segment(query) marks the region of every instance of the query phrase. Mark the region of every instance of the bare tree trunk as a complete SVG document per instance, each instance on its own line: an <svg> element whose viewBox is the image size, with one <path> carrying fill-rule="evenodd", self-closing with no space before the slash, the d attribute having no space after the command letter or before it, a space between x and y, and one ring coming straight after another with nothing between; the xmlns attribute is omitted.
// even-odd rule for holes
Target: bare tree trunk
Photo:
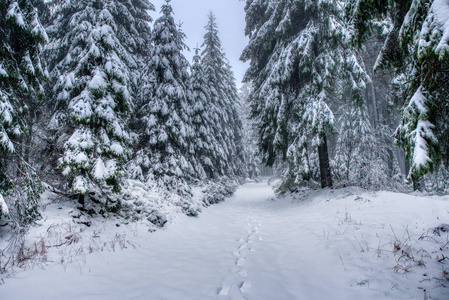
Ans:
<svg viewBox="0 0 449 300"><path fill-rule="evenodd" d="M329 156L327 144L327 138L325 134L323 134L322 137L323 142L318 148L319 160L321 179L321 184L322 188L331 187L332 187L332 182L330 166L329 161Z"/></svg>

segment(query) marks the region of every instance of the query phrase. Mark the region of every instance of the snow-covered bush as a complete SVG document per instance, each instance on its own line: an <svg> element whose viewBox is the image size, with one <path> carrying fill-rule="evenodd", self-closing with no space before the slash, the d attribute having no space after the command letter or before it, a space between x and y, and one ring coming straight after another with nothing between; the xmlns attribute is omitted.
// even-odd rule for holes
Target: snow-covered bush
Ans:
<svg viewBox="0 0 449 300"><path fill-rule="evenodd" d="M233 194L239 182L233 181L225 178L220 181L211 181L207 184L203 190L203 196L202 200L204 204L208 206L214 204L224 201L225 199Z"/></svg>

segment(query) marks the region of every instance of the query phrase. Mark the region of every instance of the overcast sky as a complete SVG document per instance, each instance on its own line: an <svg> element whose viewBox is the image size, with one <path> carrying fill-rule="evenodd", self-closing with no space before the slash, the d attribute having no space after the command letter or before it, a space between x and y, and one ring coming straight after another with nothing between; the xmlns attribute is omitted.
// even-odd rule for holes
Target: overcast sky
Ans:
<svg viewBox="0 0 449 300"><path fill-rule="evenodd" d="M176 22L183 22L183 30L187 37L186 43L192 51L184 53L190 62L194 53L194 49L197 45L201 46L205 32L204 28L208 20L207 16L209 11L213 11L216 16L221 41L227 57L231 63L237 82L238 87L240 87L242 78L247 67L247 64L242 63L239 59L242 51L247 44L247 40L244 34L245 22L245 18L244 9L245 1L237 0L172 0L171 4L173 8ZM160 16L160 6L166 2L163 0L150 0L151 3L155 5L157 11L151 13L154 20Z"/></svg>

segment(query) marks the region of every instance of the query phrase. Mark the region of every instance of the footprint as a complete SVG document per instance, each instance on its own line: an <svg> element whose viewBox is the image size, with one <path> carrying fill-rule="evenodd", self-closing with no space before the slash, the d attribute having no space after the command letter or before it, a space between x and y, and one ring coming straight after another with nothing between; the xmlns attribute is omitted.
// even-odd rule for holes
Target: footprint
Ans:
<svg viewBox="0 0 449 300"><path fill-rule="evenodd" d="M234 252L233 250L233 255L238 258L239 257L241 256L239 252L237 251L239 250L235 250Z"/></svg>
<svg viewBox="0 0 449 300"><path fill-rule="evenodd" d="M244 265L245 261L245 259L243 258L239 258L236 263L236 264L238 267L242 267Z"/></svg>
<svg viewBox="0 0 449 300"><path fill-rule="evenodd" d="M242 250L248 247L247 246L246 244L242 244L239 248L239 250Z"/></svg>
<svg viewBox="0 0 449 300"><path fill-rule="evenodd" d="M240 283L240 290L242 293L246 293L251 287L252 286L250 282L244 281Z"/></svg>
<svg viewBox="0 0 449 300"><path fill-rule="evenodd" d="M244 270L239 271L239 275L242 277L247 277L248 275L248 271L243 269Z"/></svg>
<svg viewBox="0 0 449 300"><path fill-rule="evenodd" d="M231 287L229 286L222 286L224 287L220 287L217 292L217 295L221 296L225 296L228 295L229 292Z"/></svg>

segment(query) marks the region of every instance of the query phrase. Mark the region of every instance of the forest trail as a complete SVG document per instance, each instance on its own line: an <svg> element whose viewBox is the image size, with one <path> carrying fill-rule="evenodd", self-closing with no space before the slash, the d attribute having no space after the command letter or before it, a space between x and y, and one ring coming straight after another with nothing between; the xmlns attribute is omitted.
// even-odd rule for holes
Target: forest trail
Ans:
<svg viewBox="0 0 449 300"><path fill-rule="evenodd" d="M423 228L427 228L449 213L449 198L419 198L403 194L363 192L354 188L335 190L301 191L294 197L276 198L271 187L265 182L244 184L225 202L207 208L196 218L178 214L161 230L149 234L147 227L134 223L105 229L102 235L116 235L117 230L129 241L126 248L95 252L84 255L75 249L64 256L65 263L60 262L37 264L33 269L17 273L0 286L0 299L81 299L85 300L162 299L233 299L273 300L308 299L423 299L423 288L431 288L432 296L447 292L432 281L422 282L422 270L418 267L405 275L391 270L396 260L391 254L393 238L402 234L405 227L410 235L418 237ZM426 272L439 276L441 267L434 259L428 257ZM420 244L429 252L438 245L424 241ZM403 224L416 224L408 228Z"/></svg>
<svg viewBox="0 0 449 300"><path fill-rule="evenodd" d="M37 267L24 273L18 273L15 278L0 288L2 299L212 299L305 299L312 295L322 299L336 299L331 290L332 285L343 284L340 276L323 272L315 263L322 265L326 259L307 236L296 236L306 229L296 220L302 216L291 216L285 203L274 201L275 196L271 187L266 182L245 184L236 191L235 195L224 202L205 209L197 219L179 215L163 229L147 235L139 228L130 228L135 236L127 235L127 239L138 245L135 249L118 250L114 253L100 252L87 255L84 260L61 266L55 265L43 270ZM326 281L326 289L320 289L321 281Z"/></svg>

